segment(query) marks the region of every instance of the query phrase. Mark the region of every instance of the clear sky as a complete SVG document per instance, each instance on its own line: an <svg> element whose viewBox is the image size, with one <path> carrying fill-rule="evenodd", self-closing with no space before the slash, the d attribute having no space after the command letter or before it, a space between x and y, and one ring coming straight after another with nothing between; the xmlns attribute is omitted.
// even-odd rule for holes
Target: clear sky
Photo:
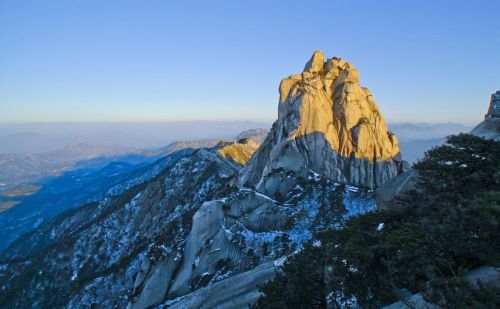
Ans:
<svg viewBox="0 0 500 309"><path fill-rule="evenodd" d="M480 121L487 108L490 94L500 88L500 0L359 1L355 0L331 1L166 1L86 0L40 1L0 0L0 122L63 121L155 121L213 119L258 120L272 121L277 115L278 86L281 78L300 71L315 49L323 50L328 57L339 56L352 62L360 70L362 84L370 89L388 121L476 123Z"/></svg>

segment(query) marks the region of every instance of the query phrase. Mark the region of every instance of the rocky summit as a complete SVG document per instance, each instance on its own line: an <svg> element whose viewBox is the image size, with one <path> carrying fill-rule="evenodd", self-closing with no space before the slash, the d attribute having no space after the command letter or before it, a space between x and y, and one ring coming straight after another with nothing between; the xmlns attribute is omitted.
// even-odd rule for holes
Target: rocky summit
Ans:
<svg viewBox="0 0 500 309"><path fill-rule="evenodd" d="M233 192L223 198L204 202L192 218L192 226L183 248L174 252L169 251L159 263L151 263L149 256L142 261L141 269L134 285L134 296L127 308L143 308L158 304L161 298L175 308L202 307L241 308L255 300L259 294L256 287L272 277L274 273L273 259L281 259L299 249L316 232L337 226L348 217L375 209L375 203L372 188L402 173L403 167L396 137L388 132L384 121L369 92L359 85L358 74L350 63L334 57L325 63L321 52L315 52L301 75L292 76L281 81L278 119L257 152L249 159L257 142L249 138L230 143L220 143L217 148L221 156L244 167L239 172L238 183Z"/></svg>
<svg viewBox="0 0 500 309"><path fill-rule="evenodd" d="M278 110L278 117L265 141L256 154L240 173L239 182L241 186L253 186L262 191L272 194L278 192L282 194L290 189L293 184L282 178L283 173L291 172L295 175L305 177L311 171L338 182L370 188L374 188L403 172L405 165L402 160L396 136L387 130L386 124L379 109L376 104L370 91L360 85L358 72L350 62L334 57L325 61L323 52L316 51L305 67L302 73L290 76L282 80L279 89L280 96Z"/></svg>
<svg viewBox="0 0 500 309"><path fill-rule="evenodd" d="M170 154L127 179L105 198L64 213L39 227L10 246L11 255L4 253L0 271L0 307L69 308L91 307L140 309L147 308L243 308L254 302L260 295L257 287L274 277L275 271L288 257L297 254L317 232L338 228L349 218L376 209L374 188L401 173L404 168L396 137L388 131L382 116L369 91L359 85L359 74L350 63L338 58L324 60L323 52L315 52L302 73L285 78L281 83L278 118L261 145L260 140L267 131L259 130L242 133L237 141L221 142L209 148L179 150Z"/></svg>
<svg viewBox="0 0 500 309"><path fill-rule="evenodd" d="M377 206L382 209L387 209L395 211L403 211L404 209L398 199L401 196L414 189L420 179L420 176L418 171L414 169L410 169L397 177L392 179L380 187L378 189L376 194ZM483 120L469 133L485 139L500 140L500 91L497 91L492 94L488 110Z"/></svg>
<svg viewBox="0 0 500 309"><path fill-rule="evenodd" d="M500 90L492 94L489 107L485 117L484 121L477 125L470 133L487 139L500 140Z"/></svg>

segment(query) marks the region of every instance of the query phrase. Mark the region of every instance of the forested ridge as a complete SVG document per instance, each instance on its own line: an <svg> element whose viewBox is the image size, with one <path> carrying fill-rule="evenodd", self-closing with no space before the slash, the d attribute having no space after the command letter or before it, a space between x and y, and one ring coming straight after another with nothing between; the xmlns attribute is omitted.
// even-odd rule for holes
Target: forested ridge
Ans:
<svg viewBox="0 0 500 309"><path fill-rule="evenodd" d="M486 286L472 287L462 278L468 271L484 265L500 267L500 142L482 139L471 135L461 134L447 138L447 144L432 149L414 167L420 176L416 186L408 192L398 197L393 206L398 211L378 210L350 219L341 228L320 233L299 252L289 257L274 279L261 287L262 296L252 308L326 308L328 301L329 307L338 308L379 308L405 298L414 293L421 293L425 301L443 308L500 308L500 289Z"/></svg>

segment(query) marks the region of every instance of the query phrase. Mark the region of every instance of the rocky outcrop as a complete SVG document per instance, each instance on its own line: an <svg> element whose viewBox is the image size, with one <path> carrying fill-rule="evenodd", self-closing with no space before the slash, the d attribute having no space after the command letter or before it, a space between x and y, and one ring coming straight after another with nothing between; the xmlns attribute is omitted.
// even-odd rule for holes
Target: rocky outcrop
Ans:
<svg viewBox="0 0 500 309"><path fill-rule="evenodd" d="M376 195L375 195L377 206L380 209L402 212L407 209L403 207L402 203L398 203L397 196L399 196L409 192L411 189L415 189L417 183L419 179L419 174L415 169L411 169L407 171L392 179L381 186L376 190Z"/></svg>
<svg viewBox="0 0 500 309"><path fill-rule="evenodd" d="M276 267L273 262L264 263L249 271L239 274L196 291L184 297L173 303L169 308L174 309L181 309L185 308L198 309L210 309L214 308L223 309L236 309L245 308L250 304L256 301L261 294L258 290L258 286L274 277Z"/></svg>
<svg viewBox="0 0 500 309"><path fill-rule="evenodd" d="M245 165L249 161L251 157L260 145L260 143L250 138L242 138L235 142L221 142L217 145L218 149L218 153L224 157L240 165Z"/></svg>
<svg viewBox="0 0 500 309"><path fill-rule="evenodd" d="M387 130L385 122L368 89L361 87L358 72L351 63L336 57L324 61L324 53L316 51L305 67L303 73L290 76L282 80L279 89L280 95L278 111L278 118L264 142L250 161L240 173L239 182L240 186L253 186L269 194L283 193L289 190L289 186L281 181L281 170L292 172L297 176L305 177L311 170L335 181L371 188L375 188L401 173L404 169L399 150L397 138Z"/></svg>
<svg viewBox="0 0 500 309"><path fill-rule="evenodd" d="M308 181L300 183L290 177L290 181L295 181L295 187L280 202L253 189L242 188L221 199L204 202L193 216L191 228L182 247L176 254L164 254L158 262L150 263L148 255L144 259L135 281L134 296L127 308L147 308L159 304L158 300L164 298L166 305L182 298L179 303L191 308L242 308L240 304L254 300L259 296L255 286L263 283L273 275L273 271L267 268L262 273L260 264L268 263L299 248L317 232L337 226L348 217L374 209L375 205L372 191L366 191L350 186L344 186L322 178L317 174L311 173ZM225 297L218 297L224 292ZM210 304L216 307L206 306Z"/></svg>
<svg viewBox="0 0 500 309"><path fill-rule="evenodd" d="M397 197L409 192L411 189L415 189L420 177L418 171L411 169L387 182L378 188L376 194L376 200L378 208L388 210L399 211L403 211L406 209L398 201ZM477 125L470 133L477 136L488 139L500 140L500 91L495 92L497 93L492 94L488 111L485 115L484 121Z"/></svg>
<svg viewBox="0 0 500 309"><path fill-rule="evenodd" d="M255 246L251 243L242 246L243 237L242 233L247 235L254 232L271 231L278 230L283 227L286 217L279 212L277 203L269 198L252 191L248 190L233 194L227 198L205 202L195 214L192 219L193 223L185 242L185 246L180 256L168 254L153 266L145 257L135 284L135 289L142 289L137 299L129 304L128 308L144 308L159 303L166 298L173 299L187 294L196 289L227 275L230 269L230 273L235 273L247 268L249 263L248 248ZM142 277L143 273L148 275ZM254 251L260 249L256 247Z"/></svg>
<svg viewBox="0 0 500 309"><path fill-rule="evenodd" d="M163 297L167 303L182 298L176 306L198 308L240 308L242 303L256 298L255 285L268 277L267 271L263 278L251 276L253 267L285 254L287 248L299 248L317 231L336 226L346 217L374 209L373 194L355 187L339 185L344 183L373 188L400 174L403 169L396 137L387 131L385 123L368 90L359 86L358 73L350 63L334 57L325 63L321 52L316 52L306 66L302 74L286 78L281 82L278 119L258 150L258 142L248 137L235 142L221 142L216 147L218 154L239 166L243 166L240 172L238 189L223 199L206 201L193 216L191 228L179 256L166 255L152 267L146 262L148 277L138 276L135 287L138 297L129 303L129 308L145 308L156 304ZM211 294L224 293L228 297L216 297ZM220 289L225 286L231 286L232 291ZM236 285L235 276L242 276ZM330 206L322 207L326 203Z"/></svg>
<svg viewBox="0 0 500 309"><path fill-rule="evenodd" d="M490 105L487 114L485 115L485 119L500 119L500 90L498 91L497 91L491 95Z"/></svg>
<svg viewBox="0 0 500 309"><path fill-rule="evenodd" d="M471 132L471 134L488 139L500 140L500 91L495 91L497 92L491 95L490 105L487 113L485 117L484 121L477 125Z"/></svg>
<svg viewBox="0 0 500 309"><path fill-rule="evenodd" d="M157 264L153 266L149 257L142 259L141 266L136 278L134 285L135 288L144 286L139 296L135 302L130 302L126 309L146 308L153 304L157 304L162 303L166 296L172 276L178 266L179 261L174 258L168 258L160 260Z"/></svg>

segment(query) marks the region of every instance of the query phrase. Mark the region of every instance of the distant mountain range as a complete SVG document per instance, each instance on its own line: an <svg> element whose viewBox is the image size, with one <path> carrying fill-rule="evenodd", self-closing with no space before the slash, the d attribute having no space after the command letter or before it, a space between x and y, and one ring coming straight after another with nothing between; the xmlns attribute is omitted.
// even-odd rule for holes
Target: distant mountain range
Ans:
<svg viewBox="0 0 500 309"><path fill-rule="evenodd" d="M136 148L129 145L137 143L132 136L125 136L117 141L124 142L124 146L117 144L96 144L95 141L104 141L115 133L105 131L106 127L103 126L100 138L93 137L93 143L85 143L80 140L90 139L91 135L74 139L72 145L67 138L63 138L32 133L16 133L9 135L0 136L0 193L12 190L21 185L30 184L48 177L56 176L70 169L94 166L102 166L112 161L142 162L149 157L148 162L177 150L187 148L213 147L221 140L230 140L244 138L236 135L243 131L260 141L264 140L267 129L256 129L252 127L247 130L247 126L259 124L255 122L205 122L201 122L154 124L115 124L124 131L135 127L148 131L156 129L176 127L176 129L164 133L155 131L154 136L164 135L166 140L172 140L166 146L155 148ZM40 125L42 132L54 134L55 127L61 127L70 133L79 127L87 126L83 124L33 124L32 126L26 125L2 125L10 130L31 129ZM45 151L59 144L63 146L54 150ZM199 136L210 136L204 140ZM183 140L184 135L192 138ZM178 130L187 130L179 134ZM174 137L173 133L180 135ZM21 154L17 151L24 150ZM193 134L199 134L196 138ZM144 139L148 140L148 134Z"/></svg>
<svg viewBox="0 0 500 309"><path fill-rule="evenodd" d="M404 161L405 160L410 163L414 163L419 159L423 158L426 151L436 146L440 145L445 142L445 137L450 135L469 132L474 127L472 126L454 123L440 123L436 124L420 123L394 123L388 125L390 131L391 131L398 137L400 144L399 144Z"/></svg>
<svg viewBox="0 0 500 309"><path fill-rule="evenodd" d="M60 174L66 170L76 167L81 162L86 161L100 157L105 157L110 158L120 156L118 155L132 154L135 150L121 146L96 145L84 144L75 144L54 151L42 153L4 154L0 154L0 181L3 185L3 189L7 189L18 184L27 183L43 179L44 177L53 176Z"/></svg>
<svg viewBox="0 0 500 309"><path fill-rule="evenodd" d="M474 127L471 125L467 125L456 123L449 122L447 123L416 123L403 122L399 123L389 123L388 126L389 130L396 134L400 141L421 140L426 140L445 137L446 136L459 133L460 132L468 132Z"/></svg>
<svg viewBox="0 0 500 309"><path fill-rule="evenodd" d="M243 121L181 121L183 122L133 123L48 123L0 124L0 154L25 153L43 153L53 151L76 144L113 145L122 145L135 149L153 149L162 147L176 141L183 141L217 139L231 139L241 132L256 128L267 128L271 127L271 122Z"/></svg>

